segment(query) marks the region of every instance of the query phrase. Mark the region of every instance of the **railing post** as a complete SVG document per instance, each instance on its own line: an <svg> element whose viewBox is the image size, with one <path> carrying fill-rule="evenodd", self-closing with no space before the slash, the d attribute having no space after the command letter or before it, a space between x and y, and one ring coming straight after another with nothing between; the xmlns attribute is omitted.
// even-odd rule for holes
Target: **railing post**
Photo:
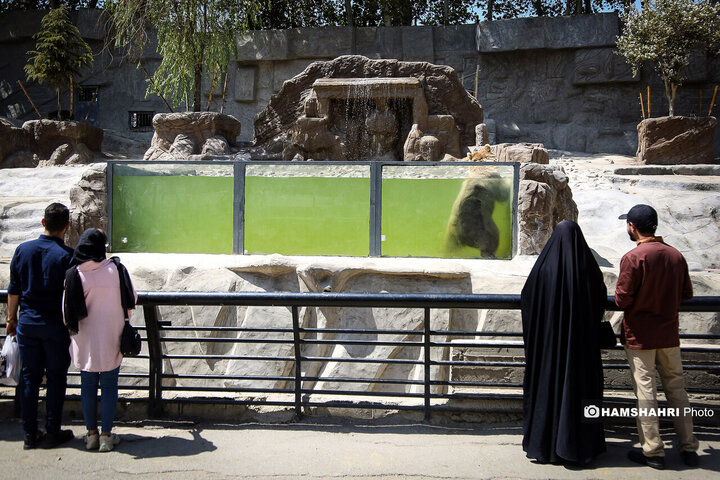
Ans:
<svg viewBox="0 0 720 480"><path fill-rule="evenodd" d="M424 310L424 360L424 412L425 420L429 420L431 415L431 406L430 402L431 386L431 365L430 336L430 308L426 307Z"/></svg>
<svg viewBox="0 0 720 480"><path fill-rule="evenodd" d="M302 397L301 393L302 383L301 354L300 326L299 323L299 312L297 306L292 306L291 309L292 313L293 333L295 360L295 413L297 418L302 418Z"/></svg>
<svg viewBox="0 0 720 480"><path fill-rule="evenodd" d="M146 328L148 350L149 354L149 416L156 417L162 415L162 373L163 369L162 358L162 352L160 340L160 327L158 306L154 305L144 305L143 309Z"/></svg>

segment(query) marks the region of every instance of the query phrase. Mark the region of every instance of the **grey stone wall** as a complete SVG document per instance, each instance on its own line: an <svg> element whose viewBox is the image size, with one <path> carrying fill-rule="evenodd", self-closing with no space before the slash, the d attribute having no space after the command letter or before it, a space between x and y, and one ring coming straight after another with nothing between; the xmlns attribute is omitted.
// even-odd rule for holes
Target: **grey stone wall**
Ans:
<svg viewBox="0 0 720 480"><path fill-rule="evenodd" d="M649 67L634 78L623 57L614 54L616 37L619 33L619 20L613 13L588 16L522 19L485 22L477 25L397 27L335 27L256 32L237 37L238 57L230 70L224 113L235 116L243 125L240 141L253 141L253 119L288 79L301 72L314 60L328 60L344 54L359 54L374 58L391 58L408 61L424 61L454 67L467 90L474 92L476 71L478 78L478 99L491 126L495 124L496 142L542 142L549 148L588 152L606 152L634 154L637 148L637 124L642 120L638 96L650 84L652 115L659 116L668 113L662 82ZM156 96L145 97L146 76L135 64L121 63L107 52L101 53L103 33L100 12L87 10L74 13L76 23L98 54L93 71L86 73L81 84L100 86L97 121L101 127L149 141L153 133L129 131L128 111L168 112L167 106ZM37 117L17 84L18 79L24 80L25 52L33 47L31 36L37 30L41 16L30 12L16 12L0 16L0 115L25 121ZM702 114L706 116L714 86L720 82L720 60L697 53L689 69L689 78L677 93L676 112L680 115L698 115L699 95L703 96ZM53 96L42 86L30 84L27 89L44 112L55 109ZM151 48L142 60L149 72L157 68L160 59ZM215 84L212 110L218 110L222 85ZM211 82L208 78L205 83L206 103ZM716 135L716 152L720 150L720 135Z"/></svg>

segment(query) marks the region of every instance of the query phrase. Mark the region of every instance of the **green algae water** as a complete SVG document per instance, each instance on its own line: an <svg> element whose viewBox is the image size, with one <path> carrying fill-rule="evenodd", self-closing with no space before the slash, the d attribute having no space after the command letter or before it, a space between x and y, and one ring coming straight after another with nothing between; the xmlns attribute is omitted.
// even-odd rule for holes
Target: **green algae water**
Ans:
<svg viewBox="0 0 720 480"><path fill-rule="evenodd" d="M234 181L231 168L219 166L183 167L182 174L154 171L159 167L115 168L113 178L113 217L112 245L115 252L200 253L232 254L234 214L243 219L243 253L259 254L369 256L371 182L368 166L345 166L343 172L330 170L323 166L247 165L244 186L244 212L233 212ZM468 169L445 167L442 172L429 167L394 167L383 167L380 253L384 256L456 258L511 258L513 209L512 174L499 178L468 178ZM490 243L475 242L482 247L466 245L478 237L492 238ZM470 218L470 242L465 233Z"/></svg>
<svg viewBox="0 0 720 480"><path fill-rule="evenodd" d="M114 252L197 253L231 254L233 245L233 178L185 175L114 175L113 180L113 209L112 248Z"/></svg>
<svg viewBox="0 0 720 480"><path fill-rule="evenodd" d="M512 191L509 187L509 183L500 185L500 193L494 201L492 209L492 220L498 228L498 246L493 252L484 252L477 248L470 246L448 244L448 230L454 206L462 190L465 179L459 178L444 179L392 178L382 180L382 256L408 256L450 258L481 258L485 257L510 258L512 250ZM503 180L492 179L488 182L503 182Z"/></svg>
<svg viewBox="0 0 720 480"><path fill-rule="evenodd" d="M244 246L246 253L301 255L328 255L369 256L370 186L370 178L296 177L271 177L249 176L245 180L245 219Z"/></svg>

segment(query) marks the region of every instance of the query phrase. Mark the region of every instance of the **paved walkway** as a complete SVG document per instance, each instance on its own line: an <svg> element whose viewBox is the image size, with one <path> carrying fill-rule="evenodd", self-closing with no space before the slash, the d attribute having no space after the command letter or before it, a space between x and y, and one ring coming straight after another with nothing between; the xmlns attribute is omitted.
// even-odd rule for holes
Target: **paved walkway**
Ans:
<svg viewBox="0 0 720 480"><path fill-rule="evenodd" d="M237 424L144 421L118 424L115 430L124 441L111 453L88 452L79 438L53 450L22 450L21 427L17 420L0 421L0 477L4 479L51 479L55 480L92 478L125 479L288 479L586 479L717 479L720 471L720 426L700 426L697 433L701 443L701 467L694 469L685 468L676 452L667 452L667 471L658 471L631 463L625 457L634 436L634 426L621 426L607 432L608 450L591 469L576 469L559 466L534 464L525 458L521 448L521 426L517 424L449 424L435 425L409 422L367 421L327 418L312 418L292 423L273 423L253 422ZM78 437L84 433L84 426L77 421L70 426Z"/></svg>

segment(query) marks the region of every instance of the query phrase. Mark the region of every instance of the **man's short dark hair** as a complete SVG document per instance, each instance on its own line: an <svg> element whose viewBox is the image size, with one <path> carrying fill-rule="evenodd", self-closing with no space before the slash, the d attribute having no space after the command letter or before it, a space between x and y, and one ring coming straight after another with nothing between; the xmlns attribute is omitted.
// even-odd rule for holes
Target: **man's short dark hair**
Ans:
<svg viewBox="0 0 720 480"><path fill-rule="evenodd" d="M69 210L65 205L55 202L46 207L44 214L45 226L46 230L53 233L62 231L69 222L70 214Z"/></svg>

